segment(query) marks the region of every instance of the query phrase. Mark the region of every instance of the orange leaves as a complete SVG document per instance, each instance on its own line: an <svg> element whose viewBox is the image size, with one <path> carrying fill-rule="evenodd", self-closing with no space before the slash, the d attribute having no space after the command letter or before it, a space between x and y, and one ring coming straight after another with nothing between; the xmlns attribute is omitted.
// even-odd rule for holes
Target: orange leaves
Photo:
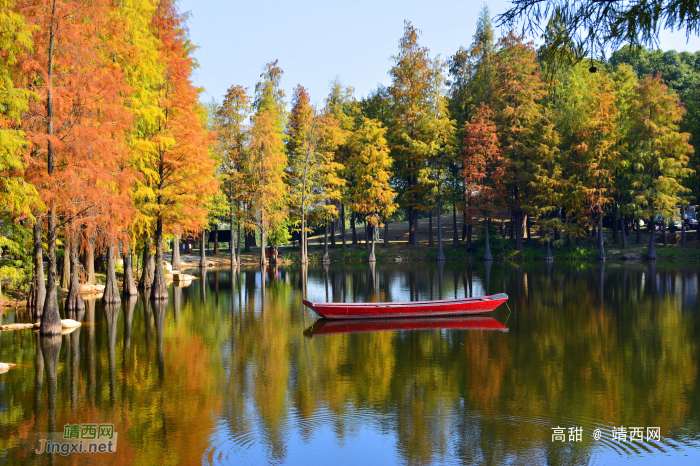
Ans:
<svg viewBox="0 0 700 466"><path fill-rule="evenodd" d="M488 216L492 215L505 197L505 180L508 163L499 144L496 126L493 120L494 116L493 112L488 105L482 105L470 121L465 123L463 147L462 152L462 175L467 188L467 192L469 196L475 195L473 200L466 208L471 211L482 210Z"/></svg>

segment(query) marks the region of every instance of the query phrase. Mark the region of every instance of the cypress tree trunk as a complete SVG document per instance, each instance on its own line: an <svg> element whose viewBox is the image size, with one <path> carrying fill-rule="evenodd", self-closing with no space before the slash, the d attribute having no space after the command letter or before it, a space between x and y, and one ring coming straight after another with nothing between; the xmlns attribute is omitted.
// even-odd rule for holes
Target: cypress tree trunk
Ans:
<svg viewBox="0 0 700 466"><path fill-rule="evenodd" d="M92 237L87 239L87 249L85 257L85 267L87 284L91 284L91 285L95 283L95 262L94 264L95 246Z"/></svg>
<svg viewBox="0 0 700 466"><path fill-rule="evenodd" d="M66 290L67 290L70 284L71 275L70 266L70 241L71 243L69 232L67 227L64 233L64 254L63 267L61 281L61 287Z"/></svg>
<svg viewBox="0 0 700 466"><path fill-rule="evenodd" d="M237 227L237 242L236 240L237 246L237 254L238 262L240 265L241 261L241 240L240 242L241 236L241 227L240 222Z"/></svg>
<svg viewBox="0 0 700 466"><path fill-rule="evenodd" d="M456 207L454 202L452 203L453 211L453 246L457 247L458 245L459 247L459 238L457 226L457 220Z"/></svg>
<svg viewBox="0 0 700 466"><path fill-rule="evenodd" d="M418 209L414 208L413 211L413 228L414 232L413 239L413 249L418 249L419 245L418 236Z"/></svg>
<svg viewBox="0 0 700 466"><path fill-rule="evenodd" d="M40 222L37 220L34 225L33 229L34 251L34 265L35 269L34 278L35 283L33 305L38 310L43 310L46 297L46 286L44 274L43 263L42 236L42 228Z"/></svg>
<svg viewBox="0 0 700 466"><path fill-rule="evenodd" d="M648 250L647 259L652 260L656 260L657 256L655 252L654 235L654 234L653 219L651 224L652 226L650 233L650 237Z"/></svg>
<svg viewBox="0 0 700 466"><path fill-rule="evenodd" d="M117 304L121 302L117 282L115 268L115 258L117 249L115 245L111 244L107 249L106 268L106 281L102 301L109 304Z"/></svg>
<svg viewBox="0 0 700 466"><path fill-rule="evenodd" d="M466 236L467 242L467 249L471 249L473 248L472 243L472 237L473 227L471 223L470 222L467 226L467 238Z"/></svg>
<svg viewBox="0 0 700 466"><path fill-rule="evenodd" d="M218 222L215 226L214 233L214 255L218 255L219 253L219 246L218 233L219 229L218 226Z"/></svg>
<svg viewBox="0 0 700 466"><path fill-rule="evenodd" d="M681 220L682 224L681 231L681 247L684 248L687 246L686 237L686 227L685 222L681 214Z"/></svg>
<svg viewBox="0 0 700 466"><path fill-rule="evenodd" d="M202 268L206 267L206 254L205 250L206 240L206 229L204 229L201 236L200 243L200 258L199 267Z"/></svg>
<svg viewBox="0 0 700 466"><path fill-rule="evenodd" d="M335 220L331 220L330 225L330 244L331 248L335 248L336 244L335 235Z"/></svg>
<svg viewBox="0 0 700 466"><path fill-rule="evenodd" d="M265 214L261 213L261 225L260 229L261 241L260 252L261 250L260 257L260 265L264 267L266 265L265 246L265 238L263 224L264 226L264 215ZM263 279L263 284L264 282L264 277Z"/></svg>
<svg viewBox="0 0 700 466"><path fill-rule="evenodd" d="M171 264L173 270L179 271L181 266L180 249L180 235L175 235L174 237L172 255L172 260Z"/></svg>
<svg viewBox="0 0 700 466"><path fill-rule="evenodd" d="M357 245L356 221L355 215L354 212L352 213L351 214L351 219L352 239L352 243L353 245Z"/></svg>
<svg viewBox="0 0 700 466"><path fill-rule="evenodd" d="M624 216L621 216L621 246L624 250L627 246L627 238L625 222Z"/></svg>
<svg viewBox="0 0 700 466"><path fill-rule="evenodd" d="M85 310L85 305L82 296L80 287L79 266L79 257L77 241L72 241L71 248L71 280L68 295L65 306L67 310L76 311Z"/></svg>
<svg viewBox="0 0 700 466"><path fill-rule="evenodd" d="M531 225L529 220L529 216L526 214L522 217L524 217L523 223L526 231L527 239L527 243L531 245Z"/></svg>
<svg viewBox="0 0 700 466"><path fill-rule="evenodd" d="M384 218L384 242L383 247L388 249L389 245L389 222L388 218Z"/></svg>
<svg viewBox="0 0 700 466"><path fill-rule="evenodd" d="M122 247L123 249L124 272L123 281L123 294L126 296L136 296L138 292L134 280L133 270L132 255L128 243L124 243Z"/></svg>
<svg viewBox="0 0 700 466"><path fill-rule="evenodd" d="M637 244L641 244L642 243L641 234L641 227L639 223L639 219L635 216L634 219L636 231L636 240Z"/></svg>
<svg viewBox="0 0 700 466"><path fill-rule="evenodd" d="M439 185L438 188L438 208L437 212L438 212L437 218L438 240L438 248L437 261L445 261L445 257L443 252L442 239L441 216L440 214L441 210L441 199Z"/></svg>
<svg viewBox="0 0 700 466"><path fill-rule="evenodd" d="M604 248L603 228L602 221L602 208L599 213L598 228L598 234L599 256L599 261L605 261L606 259Z"/></svg>
<svg viewBox="0 0 700 466"><path fill-rule="evenodd" d="M237 238L234 240L235 237L234 232L235 232L234 225L234 217L233 202L230 207L230 248L231 262L231 266L236 266L237 264L236 248Z"/></svg>
<svg viewBox="0 0 700 466"><path fill-rule="evenodd" d="M414 232L415 234L413 219L414 218L413 213L414 210L412 206L409 205L407 208L407 219L409 231L408 242L409 244L413 244Z"/></svg>
<svg viewBox="0 0 700 466"><path fill-rule="evenodd" d="M138 287L139 290L144 290L151 287L153 280L153 265L154 267L153 259L151 253L151 237L147 236L144 242L144 245L142 261L142 271L141 276L139 280Z"/></svg>
<svg viewBox="0 0 700 466"><path fill-rule="evenodd" d="M56 335L60 335L62 329L62 325L58 309L56 282L57 271L56 246L56 213L54 200L50 204L48 223L48 260L49 264L48 271L48 277L46 285L46 290L47 294L44 303L41 320L40 331L40 336ZM53 162L50 162L50 166L49 175L53 171L51 167Z"/></svg>
<svg viewBox="0 0 700 466"><path fill-rule="evenodd" d="M156 226L156 256L153 283L151 288L150 299L155 300L168 300L167 288L164 275L163 256L163 223L162 219L158 218Z"/></svg>
<svg viewBox="0 0 700 466"><path fill-rule="evenodd" d="M488 223L489 225L488 217L485 217L485 251L483 259L485 261L491 261L493 260L490 249L489 236L489 232Z"/></svg>
<svg viewBox="0 0 700 466"><path fill-rule="evenodd" d="M330 262L328 250L328 221L325 222L324 231L324 251L322 259L322 263L326 263Z"/></svg>
<svg viewBox="0 0 700 466"><path fill-rule="evenodd" d="M433 247L434 245L433 232L433 215L432 208L429 213L429 241L429 247Z"/></svg>
<svg viewBox="0 0 700 466"><path fill-rule="evenodd" d="M341 202L341 229L342 245L342 249L344 253L346 250L346 229L345 208L345 204Z"/></svg>
<svg viewBox="0 0 700 466"><path fill-rule="evenodd" d="M371 249L369 257L369 262L372 263L376 262L375 253L375 236L378 228L376 225L371 228L374 230L372 235L371 242Z"/></svg>
<svg viewBox="0 0 700 466"><path fill-rule="evenodd" d="M613 237L612 239L615 244L618 242L618 234L616 218L617 218L617 203L613 202L613 212L612 219L613 217L612 226L612 231Z"/></svg>
<svg viewBox="0 0 700 466"><path fill-rule="evenodd" d="M467 219L466 208L464 213L463 211L462 222L462 233L461 237L462 241L465 241L467 237L468 229Z"/></svg>
<svg viewBox="0 0 700 466"><path fill-rule="evenodd" d="M662 221L663 235L664 247L668 247L668 241L667 228L664 221L663 223Z"/></svg>
<svg viewBox="0 0 700 466"><path fill-rule="evenodd" d="M516 250L522 250L523 246L522 235L523 237L522 218L522 211L516 211L514 216L515 218L515 222L516 244Z"/></svg>

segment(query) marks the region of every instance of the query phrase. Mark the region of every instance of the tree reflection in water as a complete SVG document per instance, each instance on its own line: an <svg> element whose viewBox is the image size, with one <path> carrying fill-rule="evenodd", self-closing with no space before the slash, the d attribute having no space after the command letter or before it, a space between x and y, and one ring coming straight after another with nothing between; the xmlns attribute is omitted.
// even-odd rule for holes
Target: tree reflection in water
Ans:
<svg viewBox="0 0 700 466"><path fill-rule="evenodd" d="M309 458L341 459L354 464L371 456L375 461L414 464L534 463L583 464L623 458L650 460L661 452L659 442L644 442L642 448L591 439L592 429L601 427L610 439L611 426L660 426L667 453L697 459L700 427L698 268L649 263L622 266L615 263L514 265L449 263L252 267L211 270L186 288L170 288L170 300L156 303L142 297L123 301L123 310L87 299L80 330L49 341L29 331L0 333L0 360L19 364L0 378L0 442L3 464L25 464L36 460L27 445L30 432L61 431L64 423L113 422L120 438L117 454L100 459L101 464L162 464L164 459L177 464L226 463L300 463ZM303 337L317 317L300 303L303 296L312 301L402 301L475 296L508 292L511 316L505 306L491 315L503 324L507 319L508 332L444 329L339 333ZM551 427L584 427L582 443L553 443Z"/></svg>

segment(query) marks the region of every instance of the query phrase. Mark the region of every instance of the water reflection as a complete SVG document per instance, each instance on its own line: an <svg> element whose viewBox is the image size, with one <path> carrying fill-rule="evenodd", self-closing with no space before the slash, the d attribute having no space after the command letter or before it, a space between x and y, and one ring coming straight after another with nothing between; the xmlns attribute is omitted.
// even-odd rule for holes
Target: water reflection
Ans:
<svg viewBox="0 0 700 466"><path fill-rule="evenodd" d="M433 263L211 269L185 287L170 287L168 303L133 297L114 307L86 299L79 330L53 340L40 339L31 331L0 333L0 361L19 364L0 378L0 456L4 465L49 461L30 452L29 435L34 432L61 431L64 423L113 422L120 438L117 454L90 460L102 464L161 464L164 457L177 464L226 463L323 464L327 462L433 464L606 464L613 462L698 461L700 428L698 267L676 268L650 263L622 267L616 263L582 265L542 264L531 266L450 263ZM510 311L505 305L489 316L475 318L345 322L320 322L301 305L301 300L374 302L456 298L508 292ZM614 426L659 426L663 439L635 444L611 440ZM583 427L582 443L552 442L552 427ZM80 462L58 455L50 460L56 463ZM596 427L603 432L602 440L592 440ZM25 318L21 311L2 320Z"/></svg>

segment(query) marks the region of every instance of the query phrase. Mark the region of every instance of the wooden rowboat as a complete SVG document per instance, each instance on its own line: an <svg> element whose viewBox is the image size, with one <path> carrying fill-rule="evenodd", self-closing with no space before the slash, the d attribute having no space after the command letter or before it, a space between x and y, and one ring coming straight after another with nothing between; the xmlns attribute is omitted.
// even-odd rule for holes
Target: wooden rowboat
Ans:
<svg viewBox="0 0 700 466"><path fill-rule="evenodd" d="M380 331L399 331L444 329L453 330L491 330L508 332L508 328L492 317L478 316L458 317L420 318L403 318L360 320L337 320L319 319L310 327L304 331L304 335L311 338L318 335L345 334Z"/></svg>
<svg viewBox="0 0 700 466"><path fill-rule="evenodd" d="M312 303L303 299L304 304L322 317L329 319L366 319L389 318L439 317L481 314L489 313L509 298L504 292L496 295L470 298L430 301L422 301L398 303Z"/></svg>

